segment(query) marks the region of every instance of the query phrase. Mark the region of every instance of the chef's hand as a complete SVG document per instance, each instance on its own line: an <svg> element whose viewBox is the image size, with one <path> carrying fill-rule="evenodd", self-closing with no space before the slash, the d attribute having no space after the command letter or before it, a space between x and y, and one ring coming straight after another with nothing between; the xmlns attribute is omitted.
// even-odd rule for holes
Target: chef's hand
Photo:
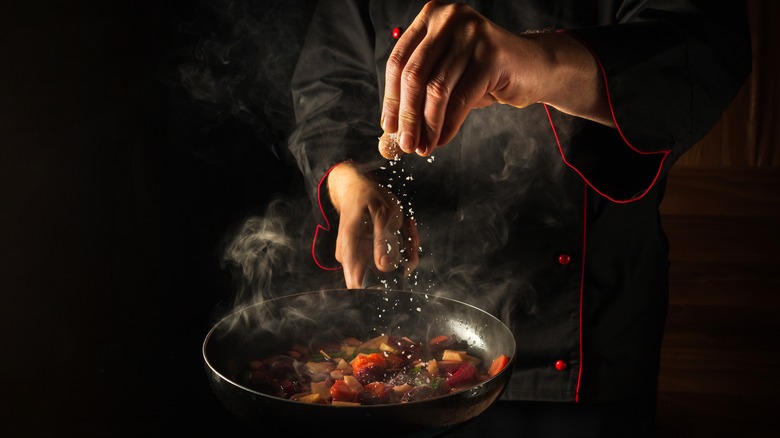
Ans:
<svg viewBox="0 0 780 438"><path fill-rule="evenodd" d="M398 133L401 149L407 153L415 152L424 156L430 155L436 147L443 146L454 137L471 109L499 102L521 108L536 103L546 103L566 113L614 126L598 64L589 50L566 32L531 33L515 35L499 27L468 6L431 1L426 5L397 42L387 62L385 91L381 123L386 133Z"/></svg>
<svg viewBox="0 0 780 438"><path fill-rule="evenodd" d="M347 288L361 288L364 274L372 258L378 270L382 272L390 272L402 267L406 276L417 267L419 239L415 222L404 216L400 202L390 191L382 187L357 166L350 163L342 163L333 168L329 174L327 183L330 198L340 218L339 227L337 236L335 257L342 264Z"/></svg>

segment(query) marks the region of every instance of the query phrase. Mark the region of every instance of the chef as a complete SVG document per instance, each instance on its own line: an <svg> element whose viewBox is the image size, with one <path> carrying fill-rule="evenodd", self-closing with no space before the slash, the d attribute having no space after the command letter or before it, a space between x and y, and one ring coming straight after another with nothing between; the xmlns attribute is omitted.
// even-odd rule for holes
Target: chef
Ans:
<svg viewBox="0 0 780 438"><path fill-rule="evenodd" d="M479 1L460 4L384 1L321 1L316 8L292 82L297 126L288 143L308 184L314 207L321 217L311 253L322 269L341 269L347 288L363 288L376 276L387 287L439 293L474 304L501 318L514 331L517 347L512 378L499 403L486 416L451 432L468 436L496 431L557 436L652 436L661 345L668 297L668 244L658 216L667 174L677 159L712 128L751 70L750 42L743 2L529 0L521 2Z"/></svg>

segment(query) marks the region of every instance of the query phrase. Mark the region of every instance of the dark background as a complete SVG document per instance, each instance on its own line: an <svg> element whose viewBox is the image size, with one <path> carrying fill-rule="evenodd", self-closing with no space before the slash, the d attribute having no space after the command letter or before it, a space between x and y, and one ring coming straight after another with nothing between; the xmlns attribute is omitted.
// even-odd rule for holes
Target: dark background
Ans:
<svg viewBox="0 0 780 438"><path fill-rule="evenodd" d="M247 217L263 213L270 202L281 197L302 198L302 184L284 145L293 121L288 82L310 12L311 2L229 0L16 1L3 1L0 10L0 294L0 436L167 436L184 433L196 436L254 434L228 413L210 390L200 347L214 320L231 306L235 291L232 275L222 267L222 244ZM777 428L777 370L780 360L777 335L780 294L776 252L780 219L777 88L777 1L749 0L754 55L753 74L717 126L672 170L662 213L672 246L670 314L662 354L659 412L661 436L775 436Z"/></svg>
<svg viewBox="0 0 780 438"><path fill-rule="evenodd" d="M276 194L297 196L302 187L283 144L292 121L288 81L310 7L283 2L173 1L4 2L0 19L0 277L2 340L0 348L0 436L154 436L194 430L200 434L249 432L229 415L212 394L199 348L217 315L232 301L231 277L220 265L221 242L246 216L259 213Z"/></svg>

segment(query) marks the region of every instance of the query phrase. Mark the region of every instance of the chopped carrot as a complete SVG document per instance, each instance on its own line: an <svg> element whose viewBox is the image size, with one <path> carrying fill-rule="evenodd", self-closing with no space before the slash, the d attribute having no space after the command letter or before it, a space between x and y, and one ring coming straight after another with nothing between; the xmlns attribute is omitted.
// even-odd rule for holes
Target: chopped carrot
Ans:
<svg viewBox="0 0 780 438"><path fill-rule="evenodd" d="M493 360L488 370L488 375L492 377L499 373L504 367L506 367L510 360L508 356L501 354Z"/></svg>
<svg viewBox="0 0 780 438"><path fill-rule="evenodd" d="M383 371L386 367L386 363L384 358L382 354L378 353L365 354L361 353L356 356L350 363L352 367L354 372L358 372L362 368L369 366L379 366Z"/></svg>
<svg viewBox="0 0 780 438"><path fill-rule="evenodd" d="M441 335L434 338L429 341L429 345L433 346L450 340L450 337L445 335Z"/></svg>

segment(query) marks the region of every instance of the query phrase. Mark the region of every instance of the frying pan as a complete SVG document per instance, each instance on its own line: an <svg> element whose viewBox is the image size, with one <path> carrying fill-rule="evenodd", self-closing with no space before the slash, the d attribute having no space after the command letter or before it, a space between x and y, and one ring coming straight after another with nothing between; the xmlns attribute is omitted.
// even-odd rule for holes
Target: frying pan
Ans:
<svg viewBox="0 0 780 438"><path fill-rule="evenodd" d="M427 437L435 435L478 416L494 403L503 392L510 377L516 348L514 337L508 327L487 312L463 302L429 294L396 290L362 289L336 289L298 293L271 299L236 310L215 324L205 338L202 351L212 390L224 406L237 417L262 433L299 433L329 436L336 434L350 435ZM470 350L488 362L502 353L513 359L499 374L466 390L430 399L396 404L356 406L337 406L305 403L272 396L249 389L244 384L249 362L254 359L266 357L287 349L292 344L321 339L337 340L350 336L365 340L385 334L429 339L438 335L455 335L468 343Z"/></svg>

